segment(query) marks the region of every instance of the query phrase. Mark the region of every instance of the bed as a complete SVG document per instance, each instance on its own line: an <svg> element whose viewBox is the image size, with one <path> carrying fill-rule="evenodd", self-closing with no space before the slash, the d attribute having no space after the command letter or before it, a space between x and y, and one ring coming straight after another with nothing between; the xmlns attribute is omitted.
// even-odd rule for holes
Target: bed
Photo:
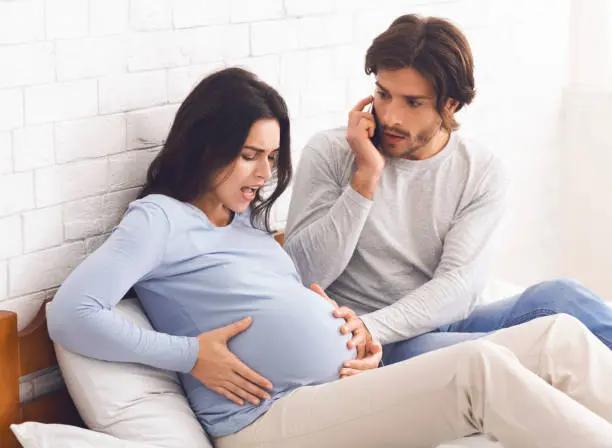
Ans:
<svg viewBox="0 0 612 448"><path fill-rule="evenodd" d="M79 415L66 387L62 384L53 344L48 335L44 303L38 313L30 324L21 331L17 331L17 314L7 311L0 311L0 448L16 448L21 446L9 428L10 424L26 422L56 423L85 428L85 424ZM501 448L500 444L491 441L482 436L476 436L442 444L439 448ZM498 288L490 292L489 296L501 297L516 292L516 288ZM47 386L39 388L45 393L32 395L26 386L29 380ZM282 234L277 234L276 239L282 244L284 240Z"/></svg>

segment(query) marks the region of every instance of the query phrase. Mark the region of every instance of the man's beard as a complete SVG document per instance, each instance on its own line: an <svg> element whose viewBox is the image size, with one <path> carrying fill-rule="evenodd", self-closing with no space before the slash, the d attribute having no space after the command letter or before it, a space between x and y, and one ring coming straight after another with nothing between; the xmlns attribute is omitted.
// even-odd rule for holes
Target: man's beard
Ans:
<svg viewBox="0 0 612 448"><path fill-rule="evenodd" d="M388 156L400 158L412 159L415 153L429 144L438 134L442 128L442 119L437 124L428 129L417 134L415 139L413 138L410 132L395 128L382 126L381 132L387 131L406 137L401 143L402 146L405 146L399 154L394 150L396 145L389 145L392 147L386 148L382 143L381 148L383 153Z"/></svg>

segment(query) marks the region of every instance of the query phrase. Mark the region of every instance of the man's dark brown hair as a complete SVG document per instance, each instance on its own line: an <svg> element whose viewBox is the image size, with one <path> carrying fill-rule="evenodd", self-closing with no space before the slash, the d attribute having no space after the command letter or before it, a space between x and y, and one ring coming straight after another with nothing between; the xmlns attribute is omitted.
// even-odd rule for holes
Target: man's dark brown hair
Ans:
<svg viewBox="0 0 612 448"><path fill-rule="evenodd" d="M445 113L443 108L448 98L458 101L456 111L460 110L465 104L469 104L475 96L472 53L466 38L458 28L446 20L433 17L421 17L417 15L403 15L396 19L387 30L374 39L366 54L365 67L366 74L376 73L380 70L392 70L410 67L414 69L431 82L436 93L436 107L442 118L444 127L449 131L457 128L458 124L453 116Z"/></svg>

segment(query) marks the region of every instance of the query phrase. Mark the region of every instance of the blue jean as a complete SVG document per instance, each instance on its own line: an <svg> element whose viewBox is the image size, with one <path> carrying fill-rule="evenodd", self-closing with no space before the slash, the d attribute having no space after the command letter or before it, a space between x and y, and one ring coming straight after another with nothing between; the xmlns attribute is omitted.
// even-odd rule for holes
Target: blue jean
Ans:
<svg viewBox="0 0 612 448"><path fill-rule="evenodd" d="M608 347L612 349L612 307L604 302L603 300L574 280L560 279L540 283L530 287L521 294L490 304L478 307L465 319L439 328L433 331L407 340L385 345L383 349L383 365L396 363L424 353L464 341L479 338L491 332L523 323L542 316L563 313L571 315L579 320Z"/></svg>

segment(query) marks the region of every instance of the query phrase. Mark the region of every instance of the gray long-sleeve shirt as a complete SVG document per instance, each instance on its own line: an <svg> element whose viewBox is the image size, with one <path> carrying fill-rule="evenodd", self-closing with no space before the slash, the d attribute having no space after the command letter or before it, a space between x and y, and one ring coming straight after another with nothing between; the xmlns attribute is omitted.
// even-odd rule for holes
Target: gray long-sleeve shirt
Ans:
<svg viewBox="0 0 612 448"><path fill-rule="evenodd" d="M372 201L355 192L350 185L354 164L354 157L345 138L346 130L341 128L316 134L304 148L295 181L286 230L285 248L296 264L305 285L317 281L337 303L354 308L372 334L384 344L410 338L464 318L471 312L485 283L494 232L499 225L505 206L507 179L501 161L491 153L454 132L445 148L431 158L419 161L387 157L384 171Z"/></svg>

